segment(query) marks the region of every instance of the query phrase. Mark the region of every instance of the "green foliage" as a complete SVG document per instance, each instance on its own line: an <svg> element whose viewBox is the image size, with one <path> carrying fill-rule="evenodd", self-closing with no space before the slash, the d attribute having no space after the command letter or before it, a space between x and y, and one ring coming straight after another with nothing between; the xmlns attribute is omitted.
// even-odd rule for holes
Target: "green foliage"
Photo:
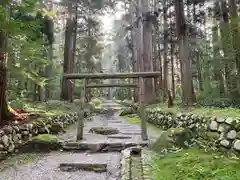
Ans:
<svg viewBox="0 0 240 180"><path fill-rule="evenodd" d="M153 178L156 180L177 180L175 179L182 180L211 180L215 179L218 180L222 179L227 180L240 180L240 173L239 169L240 167L240 163L239 159L233 159L225 157L220 154L212 152L205 152L202 150L191 148L183 151L170 154L165 157L161 158L157 156L153 158L152 167Z"/></svg>
<svg viewBox="0 0 240 180"><path fill-rule="evenodd" d="M34 83L41 87L43 87L50 82L44 74L45 68L50 64L49 60L47 56L48 52L48 44L53 44L53 20L49 17L45 15L39 15L38 5L38 1L32 0L24 0L20 3L16 2L9 2L10 12L8 8L2 7L0 5L0 22L1 20L0 28L5 32L8 37L8 49L7 49L9 56L7 64L10 75L8 83L8 90L9 99L12 100L17 99L17 101L21 99L30 95L34 97L38 92L33 92L34 89L37 90L37 88L34 88Z"/></svg>

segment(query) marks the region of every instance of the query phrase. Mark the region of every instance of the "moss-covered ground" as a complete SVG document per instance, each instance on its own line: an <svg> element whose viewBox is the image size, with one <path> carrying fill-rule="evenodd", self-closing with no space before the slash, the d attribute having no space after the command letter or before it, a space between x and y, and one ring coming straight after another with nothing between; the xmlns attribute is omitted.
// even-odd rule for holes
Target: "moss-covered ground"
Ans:
<svg viewBox="0 0 240 180"><path fill-rule="evenodd" d="M227 157L222 155L215 152L206 152L200 149L196 148L191 148L175 153L171 153L165 157L161 157L157 156L153 157L151 164L151 169L152 175L154 180L240 180L240 159Z"/></svg>
<svg viewBox="0 0 240 180"><path fill-rule="evenodd" d="M161 103L157 104L153 104L146 107L149 108L160 108L165 112L172 112L175 114L179 113L180 112L192 113L199 114L204 116L208 116L225 117L240 118L240 109L236 108L226 108L208 107L192 107L187 109L183 109L179 107L181 106L176 105L170 108L167 107L167 104L164 104Z"/></svg>
<svg viewBox="0 0 240 180"><path fill-rule="evenodd" d="M150 164L151 168L151 173L154 180L240 180L240 161L239 157L233 156L232 157L223 155L217 152L203 150L197 147L186 149L179 152L171 153L164 157L157 155L153 155L152 160ZM195 107L186 109L183 109L178 106L174 106L170 108L167 107L167 104L158 104L147 105L147 108L160 108L166 112L171 112L174 114L181 112L186 112L198 114L205 116L228 117L236 118L240 118L240 109L234 108ZM121 117L131 123L136 124L140 124L140 118L136 115L129 115ZM148 129L151 125L155 132L159 132L162 131L148 123ZM154 131L152 130L148 130L149 135ZM156 135L157 133L153 133Z"/></svg>
<svg viewBox="0 0 240 180"><path fill-rule="evenodd" d="M180 113L178 112L192 113L199 114L204 116L208 116L225 117L240 118L240 109L238 108L233 108L229 107L227 108L209 107L198 106L189 108L182 108L178 105L174 105L173 107L168 108L167 106L167 102L165 103L155 103L147 106L147 108L153 109L154 108L160 108L164 111L167 112L171 112L175 114ZM125 100L123 101L116 101L119 103L126 106L132 104L132 101L129 101Z"/></svg>

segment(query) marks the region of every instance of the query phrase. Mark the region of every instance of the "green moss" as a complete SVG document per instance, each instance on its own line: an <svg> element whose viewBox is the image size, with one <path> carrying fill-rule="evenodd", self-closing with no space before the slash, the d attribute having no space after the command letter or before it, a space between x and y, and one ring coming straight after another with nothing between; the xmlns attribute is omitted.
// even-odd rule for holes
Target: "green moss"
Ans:
<svg viewBox="0 0 240 180"><path fill-rule="evenodd" d="M101 100L98 98L93 98L92 97L91 102L88 103L92 106L94 107L92 108L101 109L103 108L103 104Z"/></svg>
<svg viewBox="0 0 240 180"><path fill-rule="evenodd" d="M32 138L32 141L38 141L52 143L58 143L59 142L59 138L57 136L49 134L41 134L39 135L38 135Z"/></svg>
<svg viewBox="0 0 240 180"><path fill-rule="evenodd" d="M129 115L123 116L120 117L126 120L131 124L140 124L141 121L138 115L134 114Z"/></svg>
<svg viewBox="0 0 240 180"><path fill-rule="evenodd" d="M174 106L170 108L167 107L167 104L162 104L162 103L160 104L154 104L147 106L147 108L152 109L156 108L160 108L165 112L171 112L175 114L180 112L193 113L205 116L212 116L225 117L240 118L240 109L234 108L222 108L204 107L193 107L186 109L182 109L178 106Z"/></svg>
<svg viewBox="0 0 240 180"><path fill-rule="evenodd" d="M173 153L163 158L158 157L154 157L152 163L152 171L153 179L158 180L206 180L240 180L240 160L238 159L228 158L217 153L211 152L205 152L196 148L192 148L190 149L186 149L182 151L177 153Z"/></svg>
<svg viewBox="0 0 240 180"><path fill-rule="evenodd" d="M56 136L48 134L41 134L39 135L38 135L29 140L29 141L20 148L20 152L48 152L52 150L57 150L61 148L62 147L62 143L60 139Z"/></svg>
<svg viewBox="0 0 240 180"><path fill-rule="evenodd" d="M165 131L158 137L158 139L149 147L156 152L160 152L164 149L172 148L174 146L181 147L185 147L185 141L189 141L190 139L190 135L188 131L186 129L182 128L172 128Z"/></svg>
<svg viewBox="0 0 240 180"><path fill-rule="evenodd" d="M71 112L74 112L76 110L76 106L74 104L58 101L54 102L44 103L26 103L23 108L25 110L28 112L35 113L41 115L42 117L53 116L59 115Z"/></svg>

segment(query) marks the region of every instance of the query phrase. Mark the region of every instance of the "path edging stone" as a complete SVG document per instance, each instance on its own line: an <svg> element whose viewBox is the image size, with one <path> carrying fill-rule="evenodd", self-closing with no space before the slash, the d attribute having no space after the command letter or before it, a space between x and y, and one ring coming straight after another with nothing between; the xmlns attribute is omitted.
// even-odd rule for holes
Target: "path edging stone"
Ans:
<svg viewBox="0 0 240 180"><path fill-rule="evenodd" d="M41 134L56 134L56 129L53 130L53 127L58 127L60 131L62 131L67 127L70 125L74 124L79 118L82 118L82 113L80 112L74 112L72 113L64 114L56 116L48 117L46 117L46 119L37 120L18 125L7 125L0 129L0 161L6 159L11 153L16 152L18 148L22 147L25 143L33 137L38 135Z"/></svg>

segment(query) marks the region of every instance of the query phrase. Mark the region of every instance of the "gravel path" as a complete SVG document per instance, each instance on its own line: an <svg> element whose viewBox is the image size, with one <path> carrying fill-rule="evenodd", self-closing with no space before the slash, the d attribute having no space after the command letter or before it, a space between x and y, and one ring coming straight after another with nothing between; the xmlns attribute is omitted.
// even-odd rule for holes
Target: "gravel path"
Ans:
<svg viewBox="0 0 240 180"><path fill-rule="evenodd" d="M0 180L120 180L120 153L109 153L93 154L81 153L59 152L51 152L32 161L26 164L23 164L16 167L10 167L1 172L0 173ZM119 117L119 112L109 116L104 115L94 116L92 121L85 123L84 132L84 140L82 141L89 142L95 142L93 143L110 141L111 142L137 142L141 141L140 131L141 132L139 125L130 125L124 120ZM82 171L70 172L63 172L58 169L59 164L64 162L65 163L71 163L75 162L84 163L82 162L88 163L92 162L103 163L107 163L108 171L107 173L98 173ZM127 134L132 138L125 140L127 139L108 139L107 136L99 135L88 133L90 128L98 125L102 125L107 126L118 128L121 134ZM61 136L67 141L74 141L76 137L76 125L69 128L67 133L66 133ZM104 104L105 108L110 108L119 109L119 105L110 101L106 101Z"/></svg>

